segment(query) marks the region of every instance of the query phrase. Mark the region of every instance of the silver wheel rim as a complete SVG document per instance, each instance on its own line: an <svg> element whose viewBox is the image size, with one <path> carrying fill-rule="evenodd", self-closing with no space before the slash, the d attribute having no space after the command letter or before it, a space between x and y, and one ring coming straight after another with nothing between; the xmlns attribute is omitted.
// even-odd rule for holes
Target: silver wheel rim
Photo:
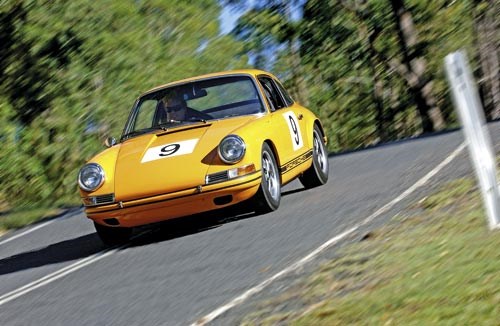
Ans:
<svg viewBox="0 0 500 326"><path fill-rule="evenodd" d="M319 167L324 174L328 174L328 160L323 145L320 140L318 135L315 131L314 134L314 154L316 158L317 164L318 162Z"/></svg>
<svg viewBox="0 0 500 326"><path fill-rule="evenodd" d="M262 158L262 166L263 176L266 182L267 189L269 193L274 200L278 200L279 192L278 177L277 172L269 153L264 152Z"/></svg>

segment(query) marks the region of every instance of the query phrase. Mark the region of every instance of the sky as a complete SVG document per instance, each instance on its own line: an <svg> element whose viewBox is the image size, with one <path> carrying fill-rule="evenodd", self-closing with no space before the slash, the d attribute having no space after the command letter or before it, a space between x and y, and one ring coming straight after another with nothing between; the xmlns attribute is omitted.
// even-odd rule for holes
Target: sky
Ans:
<svg viewBox="0 0 500 326"><path fill-rule="evenodd" d="M227 6L229 5L222 6L222 11L219 17L221 28L221 34L228 34L235 26L237 19L247 10L253 7L256 2L253 0L249 0L246 4L246 9L239 8L235 6ZM301 18L302 12L302 8L301 8L305 1L298 1L294 7L292 7L292 19L297 20Z"/></svg>
<svg viewBox="0 0 500 326"><path fill-rule="evenodd" d="M238 18L245 12L241 10L237 10L235 7L231 6L223 6L221 14L219 17L219 19L221 27L221 34L228 34L234 27Z"/></svg>

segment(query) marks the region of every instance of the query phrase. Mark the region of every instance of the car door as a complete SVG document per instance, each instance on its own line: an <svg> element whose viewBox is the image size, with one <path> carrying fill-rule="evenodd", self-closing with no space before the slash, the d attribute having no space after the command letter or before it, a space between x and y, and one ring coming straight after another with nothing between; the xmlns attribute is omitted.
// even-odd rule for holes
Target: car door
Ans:
<svg viewBox="0 0 500 326"><path fill-rule="evenodd" d="M304 134L306 128L302 113L300 111L300 106L294 105L293 101L280 84L272 77L266 75L262 75L258 78L271 111L270 118L272 140L276 146L279 158L278 159L284 182L296 175L292 172L302 161L301 159L307 151L308 147L306 143L306 138Z"/></svg>

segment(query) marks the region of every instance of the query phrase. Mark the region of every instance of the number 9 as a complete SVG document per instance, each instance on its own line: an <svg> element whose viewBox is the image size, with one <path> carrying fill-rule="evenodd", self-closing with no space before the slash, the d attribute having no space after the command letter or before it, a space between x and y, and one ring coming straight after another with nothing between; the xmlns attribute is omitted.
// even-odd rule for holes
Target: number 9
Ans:
<svg viewBox="0 0 500 326"><path fill-rule="evenodd" d="M162 157L171 155L178 151L180 147L180 145L178 144L169 144L162 148L161 151L162 153L159 154L159 156L163 156Z"/></svg>
<svg viewBox="0 0 500 326"><path fill-rule="evenodd" d="M299 145L300 141L300 140L296 123L292 116L290 114L289 118L291 127L294 134L294 140L297 145Z"/></svg>

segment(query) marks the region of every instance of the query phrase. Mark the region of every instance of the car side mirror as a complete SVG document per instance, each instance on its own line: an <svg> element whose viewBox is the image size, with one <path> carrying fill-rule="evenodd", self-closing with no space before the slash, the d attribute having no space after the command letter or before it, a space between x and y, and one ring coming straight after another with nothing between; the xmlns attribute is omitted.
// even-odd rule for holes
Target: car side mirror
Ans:
<svg viewBox="0 0 500 326"><path fill-rule="evenodd" d="M111 147L117 144L117 142L115 138L113 137L108 137L105 141L104 143L106 147L110 148Z"/></svg>

